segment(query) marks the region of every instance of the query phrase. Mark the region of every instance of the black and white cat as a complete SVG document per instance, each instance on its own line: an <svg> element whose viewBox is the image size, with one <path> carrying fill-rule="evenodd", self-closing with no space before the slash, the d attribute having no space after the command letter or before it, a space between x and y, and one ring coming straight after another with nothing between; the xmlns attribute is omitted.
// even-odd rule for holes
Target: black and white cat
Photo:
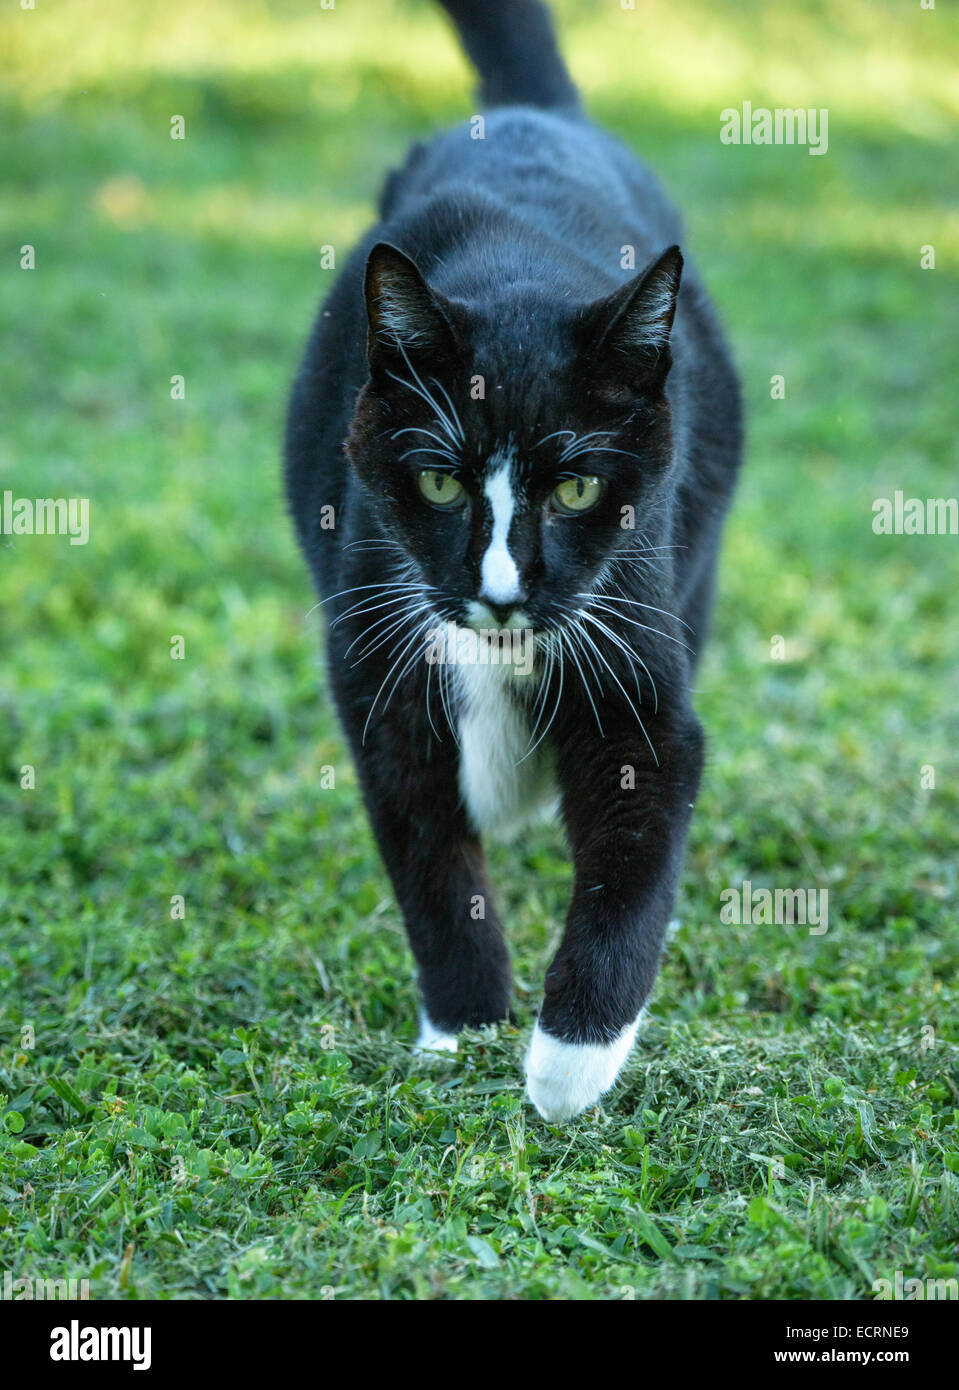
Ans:
<svg viewBox="0 0 959 1390"><path fill-rule="evenodd" d="M691 674L707 624L720 531L741 454L741 418L737 378L703 287L679 252L680 222L649 172L624 146L587 120L556 47L548 14L538 0L444 0L482 80L482 117L415 148L385 185L379 220L346 264L317 321L291 396L286 445L288 495L298 534L329 615L329 674L372 824L405 919L422 993L421 1047L456 1050L456 1032L510 1015L510 961L484 870L482 834L516 826L557 799L573 857L575 884L562 941L546 975L544 1001L525 1060L529 1095L545 1119L562 1122L609 1090L631 1048L658 966L703 763L703 736L689 699Z"/></svg>

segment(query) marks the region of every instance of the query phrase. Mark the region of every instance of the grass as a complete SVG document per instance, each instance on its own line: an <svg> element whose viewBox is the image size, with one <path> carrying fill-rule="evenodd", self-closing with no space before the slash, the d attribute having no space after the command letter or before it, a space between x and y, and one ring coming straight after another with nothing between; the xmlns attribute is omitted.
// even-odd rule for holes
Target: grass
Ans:
<svg viewBox="0 0 959 1390"><path fill-rule="evenodd" d="M712 286L741 362L750 426L748 465L728 534L714 634L696 695L711 747L672 939L640 1046L608 1103L561 1130L539 1121L518 1081L524 1030L470 1037L457 1060L426 1064L412 1054L416 999L402 928L321 683L314 601L283 510L277 458L285 393L319 296L332 283L319 248L345 253L368 219L380 178L412 139L472 111L467 69L431 6L229 2L103 5L92 25L85 5L67 0L4 17L3 315L8 324L0 482L16 494L91 498L91 541L0 536L0 1267L19 1275L89 1277L95 1298L324 1297L371 1299L870 1298L874 1278L958 1276L957 903L959 540L872 534L874 497L955 495L955 337L959 217L949 172L959 33L945 6L801 3L561 5L565 45L593 112L649 158L688 215L688 242ZM529 1027L571 884L560 833L547 827L491 858L516 960L518 1013ZM719 111L742 102L829 107L830 152L720 145ZM719 893L747 877L757 886L829 888L829 930L722 924ZM36 271L19 269L22 245L36 247ZM186 140L169 139L171 116L185 116ZM936 270L920 269L921 246L935 245Z"/></svg>

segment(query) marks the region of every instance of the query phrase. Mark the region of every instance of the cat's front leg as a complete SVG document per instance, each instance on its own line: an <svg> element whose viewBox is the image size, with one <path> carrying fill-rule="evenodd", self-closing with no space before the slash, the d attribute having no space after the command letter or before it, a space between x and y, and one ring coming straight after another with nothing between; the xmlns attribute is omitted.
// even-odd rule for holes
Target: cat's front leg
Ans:
<svg viewBox="0 0 959 1390"><path fill-rule="evenodd" d="M561 1123L597 1101L612 1086L631 1049L642 1009L654 982L681 864L683 848L702 767L702 733L694 716L688 711L680 721L643 717L646 730L658 758L658 767L639 728L622 726L602 740L595 729L570 733L556 749L565 821L573 853L576 880L563 939L546 975L544 1005L526 1056L528 1096L545 1119Z"/></svg>
<svg viewBox="0 0 959 1390"><path fill-rule="evenodd" d="M364 743L357 724L353 746L365 801L380 850L404 918L410 945L417 964L422 1003L418 1046L434 1051L455 1051L458 1031L509 1017L511 976L508 952L486 878L482 844L468 822L459 795L455 748L451 739L441 744L431 737L423 707L411 698L400 711L391 709L367 729ZM351 732L352 711L361 707L343 700L344 720Z"/></svg>

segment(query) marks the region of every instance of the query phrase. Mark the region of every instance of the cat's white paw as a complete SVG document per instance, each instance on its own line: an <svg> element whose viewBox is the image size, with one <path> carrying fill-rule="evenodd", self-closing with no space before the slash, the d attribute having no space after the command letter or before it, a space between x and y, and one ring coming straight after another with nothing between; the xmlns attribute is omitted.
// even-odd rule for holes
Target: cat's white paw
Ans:
<svg viewBox="0 0 959 1390"><path fill-rule="evenodd" d="M626 1026L610 1045L566 1043L547 1033L537 1024L534 1030L526 1059L527 1090L530 1099L543 1118L554 1123L565 1121L595 1102L611 1088L632 1047L639 1023L639 1019Z"/></svg>
<svg viewBox="0 0 959 1390"><path fill-rule="evenodd" d="M424 1011L420 1013L420 1032L413 1049L419 1053L430 1052L434 1053L439 1052L456 1053L458 1044L456 1036L441 1031L434 1026Z"/></svg>

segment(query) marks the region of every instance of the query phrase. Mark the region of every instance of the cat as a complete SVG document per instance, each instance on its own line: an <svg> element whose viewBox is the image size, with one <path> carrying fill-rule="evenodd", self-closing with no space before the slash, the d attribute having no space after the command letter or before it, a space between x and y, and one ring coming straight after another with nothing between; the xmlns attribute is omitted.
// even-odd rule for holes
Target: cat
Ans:
<svg viewBox="0 0 959 1390"><path fill-rule="evenodd" d="M571 852L575 880L564 933L545 978L544 999L524 1060L528 1095L544 1120L562 1124L610 1090L630 1050L658 968L704 759L703 733L689 696L710 610L721 528L741 458L742 428L738 378L702 283L681 252L680 220L650 172L623 144L588 120L559 52L547 9L536 0L443 0L481 81L482 115L413 149L383 188L378 219L343 268L315 323L290 399L286 437L286 491L298 537L326 608L330 681L374 832L405 921L421 992L420 1048L455 1051L457 1032L511 1018L510 960L484 869L482 835L515 830L558 804Z"/></svg>

